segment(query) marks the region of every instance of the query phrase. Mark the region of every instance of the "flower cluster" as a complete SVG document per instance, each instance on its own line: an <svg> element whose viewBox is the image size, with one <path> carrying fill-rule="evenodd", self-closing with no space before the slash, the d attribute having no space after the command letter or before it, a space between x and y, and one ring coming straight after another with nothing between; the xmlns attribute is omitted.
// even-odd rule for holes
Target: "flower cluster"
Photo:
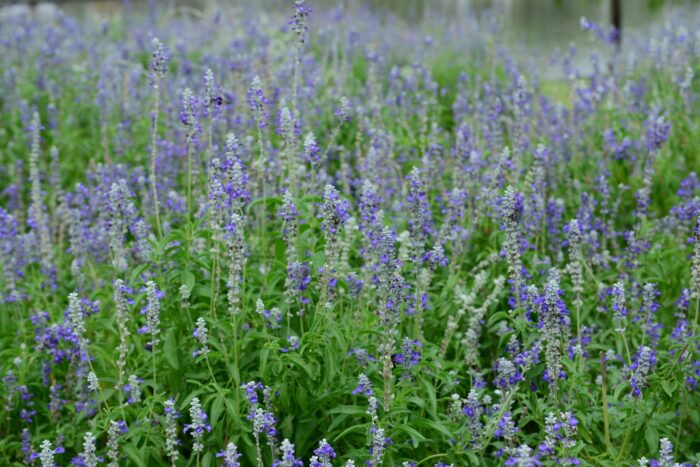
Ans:
<svg viewBox="0 0 700 467"><path fill-rule="evenodd" d="M634 397L642 397L642 391L648 384L648 376L650 372L656 364L656 354L649 346L642 346L636 354L634 355L632 363L630 366L630 378L629 383Z"/></svg>
<svg viewBox="0 0 700 467"><path fill-rule="evenodd" d="M171 56L169 49L163 45L161 41L155 37L151 41L152 51L151 59L149 65L150 75L152 86L158 90L160 80L164 77L167 72Z"/></svg>
<svg viewBox="0 0 700 467"><path fill-rule="evenodd" d="M191 423L184 425L183 432L191 435L194 441L193 444L193 451L198 453L203 451L204 447L202 442L205 432L211 432L211 425L207 421L208 417L205 411L201 407L199 399L195 396L190 403L190 413Z"/></svg>
<svg viewBox="0 0 700 467"><path fill-rule="evenodd" d="M470 14L474 1L454 8L421 8L415 25L378 17L371 9L337 6L294 0L282 16L257 4L242 16L226 5L196 11L130 8L106 22L17 8L0 12L0 380L0 465L198 465L300 467L506 464L521 466L600 464L676 466L698 461L700 422L693 408L700 404L700 186L696 137L700 112L700 6L685 1L663 10L664 28L625 29L624 50L580 55L575 46L533 67L510 45L501 8ZM621 32L583 19L580 26L600 41L621 43Z"/></svg>

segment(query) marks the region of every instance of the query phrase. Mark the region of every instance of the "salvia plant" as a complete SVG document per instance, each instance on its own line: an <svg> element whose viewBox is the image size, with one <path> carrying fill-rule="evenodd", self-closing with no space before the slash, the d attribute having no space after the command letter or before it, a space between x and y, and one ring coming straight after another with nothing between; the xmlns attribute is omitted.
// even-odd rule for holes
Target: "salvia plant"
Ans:
<svg viewBox="0 0 700 467"><path fill-rule="evenodd" d="M700 157L695 143L700 141L700 16L696 4L668 7L666 26L630 33L620 50L613 43L619 32L583 18L586 41L539 66L508 45L499 10L456 16L436 2L434 12L409 27L356 6L330 9L323 2L296 0L271 11L208 4L205 9L173 9L152 1L152 14L140 16L126 4L123 16L78 20L57 9L49 19L27 8L0 14L0 465L299 467L508 465L700 466Z"/></svg>

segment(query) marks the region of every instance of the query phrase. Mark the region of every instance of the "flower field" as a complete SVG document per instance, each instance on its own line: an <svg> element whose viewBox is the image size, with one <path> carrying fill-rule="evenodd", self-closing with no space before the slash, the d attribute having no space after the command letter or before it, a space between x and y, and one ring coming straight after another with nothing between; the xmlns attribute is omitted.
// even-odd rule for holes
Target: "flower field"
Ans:
<svg viewBox="0 0 700 467"><path fill-rule="evenodd" d="M280 14L225 6L203 10L161 6L144 15L129 13L102 22L79 20L59 10L49 18L26 10L0 20L0 465L64 466L405 466L700 465L700 77L700 9L686 7L662 28L626 37L623 49L615 47L616 31L581 18L588 38L582 53L573 45L552 58L533 62L503 42L497 11L456 18L432 16L416 25L354 9L333 8L299 0L280 5Z"/></svg>

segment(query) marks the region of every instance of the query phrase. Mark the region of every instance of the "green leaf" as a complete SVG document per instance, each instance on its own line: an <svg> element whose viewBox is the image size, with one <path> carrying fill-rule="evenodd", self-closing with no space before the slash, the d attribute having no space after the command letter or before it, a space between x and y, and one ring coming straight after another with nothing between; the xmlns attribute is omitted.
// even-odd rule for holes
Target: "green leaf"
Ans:
<svg viewBox="0 0 700 467"><path fill-rule="evenodd" d="M648 448L650 453L655 453L658 447L659 441L659 435L657 430L651 426L647 426L645 433L645 438L647 442Z"/></svg>
<svg viewBox="0 0 700 467"><path fill-rule="evenodd" d="M204 455L201 462L202 466L203 467L209 467L215 464L213 463L214 459L213 456L211 452L208 452L204 454Z"/></svg>
<svg viewBox="0 0 700 467"><path fill-rule="evenodd" d="M327 430L329 433L339 426L348 418L348 414L339 414L338 416L334 417L332 422L328 428Z"/></svg>
<svg viewBox="0 0 700 467"><path fill-rule="evenodd" d="M366 408L359 406L342 405L329 410L329 413L334 414L342 414L361 415L366 414L367 410Z"/></svg>
<svg viewBox="0 0 700 467"><path fill-rule="evenodd" d="M146 464L144 462L144 457L135 445L131 444L127 444L123 446L123 450L135 465L142 467L146 467Z"/></svg>
<svg viewBox="0 0 700 467"><path fill-rule="evenodd" d="M239 429L245 429L243 422L245 419L241 417L236 405L233 400L229 398L225 398L224 401L226 408L226 412L229 421L233 421L234 427L237 427Z"/></svg>
<svg viewBox="0 0 700 467"><path fill-rule="evenodd" d="M413 428L407 425L400 425L396 427L397 430L406 432L412 440L415 447L419 446L420 442L426 441L426 437Z"/></svg>
<svg viewBox="0 0 700 467"><path fill-rule="evenodd" d="M430 420L423 419L419 419L414 422L415 426L431 429L444 435L446 439L450 439L454 437L454 433L452 433L449 429L439 422Z"/></svg>
<svg viewBox="0 0 700 467"><path fill-rule="evenodd" d="M587 428L582 424L581 423L578 427L578 429L579 433L586 443L591 444L593 444L593 442L591 434Z"/></svg>
<svg viewBox="0 0 700 467"><path fill-rule="evenodd" d="M661 382L661 385L664 391L669 397L673 397L673 393L675 388L673 387L671 382L667 379L663 379Z"/></svg>
<svg viewBox="0 0 700 467"><path fill-rule="evenodd" d="M333 441L336 442L348 434L354 431L366 431L368 428L368 424L361 424L359 425L355 425L348 428L335 437Z"/></svg>
<svg viewBox="0 0 700 467"><path fill-rule="evenodd" d="M325 349L324 369L325 371L324 384L328 385L332 385L332 379L337 377L337 367L335 358L335 354L332 348L330 346Z"/></svg>
<svg viewBox="0 0 700 467"><path fill-rule="evenodd" d="M211 412L211 422L212 428L216 428L220 416L223 412L224 408L224 401L223 397L219 396L220 397L216 397L212 405Z"/></svg>
<svg viewBox="0 0 700 467"><path fill-rule="evenodd" d="M166 360L171 367L176 370L180 368L178 352L179 352L174 331L172 331L167 333L164 343L164 349L163 354Z"/></svg>
<svg viewBox="0 0 700 467"><path fill-rule="evenodd" d="M310 365L304 361L302 357L295 353L288 353L284 355L284 359L290 361L295 365L300 367L306 372L310 379L315 380L316 376L314 369Z"/></svg>
<svg viewBox="0 0 700 467"><path fill-rule="evenodd" d="M237 366L232 362L230 362L227 366L230 373L231 374L235 384L237 388L241 383L240 378L240 374Z"/></svg>
<svg viewBox="0 0 700 467"><path fill-rule="evenodd" d="M430 405L431 414L435 415L437 411L437 403L435 389L432 383L424 379L422 381L426 391Z"/></svg>
<svg viewBox="0 0 700 467"><path fill-rule="evenodd" d="M131 271L130 278L130 283L134 283L138 282L141 275L151 266L148 264L143 264L136 267Z"/></svg>
<svg viewBox="0 0 700 467"><path fill-rule="evenodd" d="M196 296L200 297L209 298L211 297L211 288L207 285L196 285L191 292L192 296Z"/></svg>
<svg viewBox="0 0 700 467"><path fill-rule="evenodd" d="M261 204L266 205L281 205L283 201L279 198L275 197L266 197L260 198L254 200L248 204L246 211L249 215L256 206Z"/></svg>
<svg viewBox="0 0 700 467"><path fill-rule="evenodd" d="M504 319L508 319L508 313L504 311L500 311L491 315L491 316L488 321L487 325L489 328L496 323Z"/></svg>
<svg viewBox="0 0 700 467"><path fill-rule="evenodd" d="M425 404L424 400L418 397L412 396L406 398L406 401L412 403L421 408L424 408Z"/></svg>
<svg viewBox="0 0 700 467"><path fill-rule="evenodd" d="M195 280L194 274L192 272L185 270L184 269L181 273L181 280L182 284L186 286L190 292L194 288Z"/></svg>
<svg viewBox="0 0 700 467"><path fill-rule="evenodd" d="M268 359L270 354L270 349L268 348L263 348L260 352L260 372L264 375L266 371Z"/></svg>

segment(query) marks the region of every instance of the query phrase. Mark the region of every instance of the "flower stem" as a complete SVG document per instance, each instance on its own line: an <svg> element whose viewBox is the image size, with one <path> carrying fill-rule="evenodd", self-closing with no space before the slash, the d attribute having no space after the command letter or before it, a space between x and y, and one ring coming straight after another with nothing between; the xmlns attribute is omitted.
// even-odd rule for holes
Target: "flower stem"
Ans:
<svg viewBox="0 0 700 467"><path fill-rule="evenodd" d="M611 448L608 413L607 400L606 373L605 355L601 350L600 355L601 374L602 380L601 388L602 402L603 414L604 432L607 451L610 452Z"/></svg>
<svg viewBox="0 0 700 467"><path fill-rule="evenodd" d="M156 222L156 230L158 235L158 239L162 239L162 231L159 213L159 205L156 181L156 164L157 150L156 141L158 125L159 103L159 79L156 77L155 88L155 96L153 112L153 121L151 146L150 169L150 178Z"/></svg>

